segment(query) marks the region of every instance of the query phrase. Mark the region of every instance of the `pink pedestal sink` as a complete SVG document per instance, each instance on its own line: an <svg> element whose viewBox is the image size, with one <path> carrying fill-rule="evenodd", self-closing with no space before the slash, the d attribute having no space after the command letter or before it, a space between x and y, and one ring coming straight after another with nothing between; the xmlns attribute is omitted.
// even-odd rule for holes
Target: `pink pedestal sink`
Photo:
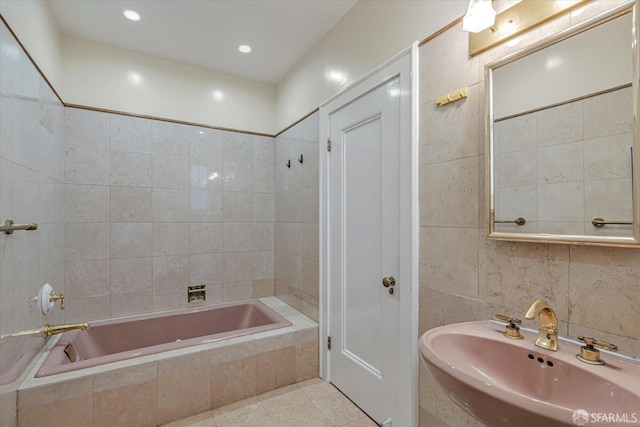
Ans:
<svg viewBox="0 0 640 427"><path fill-rule="evenodd" d="M448 325L430 330L419 338L419 348L422 358L430 372L452 400L467 412L488 426L522 427L589 426L640 426L640 360L602 351L606 365L590 365L575 359L581 344L560 338L557 353L534 346L537 333L521 329L524 340L513 340L503 336L505 325L491 321L480 321Z"/></svg>

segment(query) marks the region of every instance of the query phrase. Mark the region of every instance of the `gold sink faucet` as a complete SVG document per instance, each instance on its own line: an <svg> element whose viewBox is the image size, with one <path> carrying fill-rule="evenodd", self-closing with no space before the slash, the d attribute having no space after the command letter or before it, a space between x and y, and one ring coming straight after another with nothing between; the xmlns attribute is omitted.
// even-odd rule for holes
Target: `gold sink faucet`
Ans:
<svg viewBox="0 0 640 427"><path fill-rule="evenodd" d="M557 351L558 331L558 321L555 313L546 300L538 299L531 305L524 316L527 319L531 320L538 316L539 316L539 333L535 345L542 348L553 351Z"/></svg>

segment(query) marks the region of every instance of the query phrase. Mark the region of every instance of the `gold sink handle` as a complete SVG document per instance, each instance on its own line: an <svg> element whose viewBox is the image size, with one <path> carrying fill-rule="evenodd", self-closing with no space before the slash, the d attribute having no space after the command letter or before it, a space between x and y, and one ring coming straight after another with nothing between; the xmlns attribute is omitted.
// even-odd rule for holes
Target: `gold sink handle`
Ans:
<svg viewBox="0 0 640 427"><path fill-rule="evenodd" d="M523 322L521 320L513 317L510 317L499 314L495 315L495 317L498 320L509 323L506 327L506 329L503 335L508 338L513 339L523 339L523 337L520 333L519 325Z"/></svg>
<svg viewBox="0 0 640 427"><path fill-rule="evenodd" d="M580 354L576 354L576 358L581 361L589 364L598 365L604 365L605 363L600 357L600 351L594 347L598 347L610 351L618 351L618 347L616 345L604 342L591 337L580 336L576 339L585 343L585 346L580 347Z"/></svg>

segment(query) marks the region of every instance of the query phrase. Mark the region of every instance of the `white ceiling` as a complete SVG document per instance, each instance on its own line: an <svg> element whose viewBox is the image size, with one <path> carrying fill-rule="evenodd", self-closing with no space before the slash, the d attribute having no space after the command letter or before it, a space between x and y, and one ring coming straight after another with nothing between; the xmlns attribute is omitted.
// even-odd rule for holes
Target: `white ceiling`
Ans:
<svg viewBox="0 0 640 427"><path fill-rule="evenodd" d="M334 26L357 0L49 0L55 18L63 34L99 43L139 52L266 83L274 84L281 80L330 28ZM141 20L135 23L123 17L124 9L136 10L141 16ZM242 44L249 44L254 50L248 54L239 53L238 46Z"/></svg>

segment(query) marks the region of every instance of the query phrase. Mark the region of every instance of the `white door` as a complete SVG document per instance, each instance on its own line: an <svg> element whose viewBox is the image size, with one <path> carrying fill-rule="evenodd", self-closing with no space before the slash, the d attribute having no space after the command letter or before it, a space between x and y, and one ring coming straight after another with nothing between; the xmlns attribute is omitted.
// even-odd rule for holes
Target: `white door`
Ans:
<svg viewBox="0 0 640 427"><path fill-rule="evenodd" d="M401 262L402 256L412 257L411 237L402 244L403 228L412 223L411 188L402 188L411 183L411 163L402 180L402 163L411 158L411 121L402 114L410 114L410 58L382 69L359 85L360 90L347 96L326 113L326 126L331 145L327 166L328 312L328 328L332 346L328 354L329 380L377 422L384 425L409 426L412 414L400 414L407 407L400 401L413 398L405 389L415 383L400 384L411 376L414 345L403 343L403 327L411 325L413 282L411 262Z"/></svg>

